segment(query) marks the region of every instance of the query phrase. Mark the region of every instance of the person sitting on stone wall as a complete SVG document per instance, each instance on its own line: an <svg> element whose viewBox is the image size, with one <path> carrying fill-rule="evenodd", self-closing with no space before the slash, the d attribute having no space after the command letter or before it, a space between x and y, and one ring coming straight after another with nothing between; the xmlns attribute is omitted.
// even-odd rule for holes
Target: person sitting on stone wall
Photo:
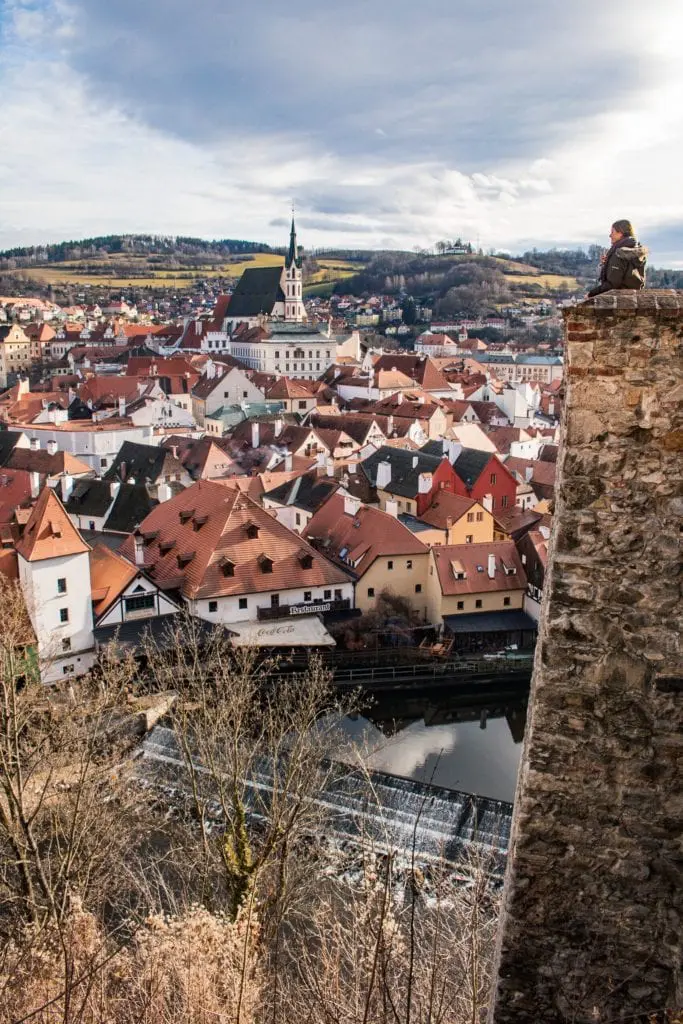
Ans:
<svg viewBox="0 0 683 1024"><path fill-rule="evenodd" d="M601 258L600 283L586 294L591 297L613 289L641 290L645 285L645 271L647 251L635 238L633 226L629 220L623 219L614 222L610 232L611 247Z"/></svg>

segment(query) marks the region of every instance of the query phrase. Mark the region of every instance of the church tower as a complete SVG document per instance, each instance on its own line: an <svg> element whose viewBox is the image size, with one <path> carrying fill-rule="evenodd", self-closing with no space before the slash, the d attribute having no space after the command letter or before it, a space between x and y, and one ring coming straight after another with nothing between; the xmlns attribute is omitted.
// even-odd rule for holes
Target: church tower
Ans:
<svg viewBox="0 0 683 1024"><path fill-rule="evenodd" d="M285 321L300 322L307 320L303 299L303 281L302 258L299 256L294 218L292 219L289 248L283 273L283 290L285 294Z"/></svg>

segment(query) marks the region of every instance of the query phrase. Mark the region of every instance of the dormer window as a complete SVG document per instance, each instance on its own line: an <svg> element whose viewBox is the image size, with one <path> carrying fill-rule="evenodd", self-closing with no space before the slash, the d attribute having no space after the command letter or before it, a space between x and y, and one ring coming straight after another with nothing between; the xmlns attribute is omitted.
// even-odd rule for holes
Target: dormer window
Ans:
<svg viewBox="0 0 683 1024"><path fill-rule="evenodd" d="M159 543L159 548L161 553L165 554L171 551L175 545L175 539L170 539Z"/></svg>
<svg viewBox="0 0 683 1024"><path fill-rule="evenodd" d="M258 558L258 562L260 569L262 573L267 574L272 573L274 564L273 559L266 555L262 553Z"/></svg>
<svg viewBox="0 0 683 1024"><path fill-rule="evenodd" d="M307 570L311 569L313 565L313 557L311 553L303 549L298 553L298 560L300 565L302 569Z"/></svg>
<svg viewBox="0 0 683 1024"><path fill-rule="evenodd" d="M205 515L195 515L192 521L193 529L197 533L208 520L208 516L204 514Z"/></svg>
<svg viewBox="0 0 683 1024"><path fill-rule="evenodd" d="M258 538L259 534L259 528L253 521L249 521L244 524L244 528L246 535L248 539L254 539Z"/></svg>
<svg viewBox="0 0 683 1024"><path fill-rule="evenodd" d="M180 522L184 524L191 520L195 513L195 509L186 509L180 511L179 516Z"/></svg>
<svg viewBox="0 0 683 1024"><path fill-rule="evenodd" d="M179 568L183 568L193 560L194 556L194 552L183 552L177 555L177 560Z"/></svg>
<svg viewBox="0 0 683 1024"><path fill-rule="evenodd" d="M234 577L235 571L235 563L230 559L226 557L223 557L220 562L220 567L222 575L227 578Z"/></svg>

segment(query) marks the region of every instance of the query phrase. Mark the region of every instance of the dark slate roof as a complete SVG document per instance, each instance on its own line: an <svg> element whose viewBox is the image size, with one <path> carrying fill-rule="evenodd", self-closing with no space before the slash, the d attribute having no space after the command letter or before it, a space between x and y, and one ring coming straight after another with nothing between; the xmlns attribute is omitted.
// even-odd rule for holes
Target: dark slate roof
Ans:
<svg viewBox="0 0 683 1024"><path fill-rule="evenodd" d="M125 441L122 445L112 465L105 474L104 479L124 482L134 477L136 484L142 482L155 483L162 472L163 466L168 453L164 447ZM126 464L122 475L122 463Z"/></svg>
<svg viewBox="0 0 683 1024"><path fill-rule="evenodd" d="M118 625L95 627L94 634L99 646L102 646L112 641L117 642L120 647L135 650L143 649L145 637L150 637L161 647L172 646L175 641L175 631L182 627L183 621L181 613L131 620ZM196 619L196 626L200 640L208 641L212 633L216 631L233 636L235 632L218 623L211 623Z"/></svg>
<svg viewBox="0 0 683 1024"><path fill-rule="evenodd" d="M316 473L307 473L283 484L266 493L262 496L286 505L291 505L309 512L313 513L340 487L338 482L325 477L318 477Z"/></svg>
<svg viewBox="0 0 683 1024"><path fill-rule="evenodd" d="M477 449L464 448L454 463L454 469L459 478L469 487L474 485L482 472L491 459L491 453L481 451Z"/></svg>
<svg viewBox="0 0 683 1024"><path fill-rule="evenodd" d="M6 430L0 430L0 465L6 466L21 436L21 432Z"/></svg>
<svg viewBox="0 0 683 1024"><path fill-rule="evenodd" d="M505 611L473 613L444 616L442 621L452 634L467 633L502 632L510 630L523 630L536 631L538 627L537 623L522 610L511 610Z"/></svg>
<svg viewBox="0 0 683 1024"><path fill-rule="evenodd" d="M282 273L282 266L248 268L244 271L236 288L231 297L227 315L231 317L252 317L262 313L270 315L276 302L286 300L280 284Z"/></svg>
<svg viewBox="0 0 683 1024"><path fill-rule="evenodd" d="M422 453L429 455L441 457L444 452L443 442L439 440L430 440L419 449Z"/></svg>
<svg viewBox="0 0 683 1024"><path fill-rule="evenodd" d="M387 446L383 446L361 463L361 469L372 485L376 487L377 471L378 465L383 462L389 462L391 466L391 480L388 486L383 489L390 493L412 498L418 493L418 481L420 473L434 473L442 462L441 456L429 455L422 450L416 451Z"/></svg>
<svg viewBox="0 0 683 1024"><path fill-rule="evenodd" d="M97 479L83 479L74 481L73 488L68 500L64 503L67 513L74 515L90 516L99 517L104 516L112 503L111 486L109 482ZM60 496L63 491L60 487Z"/></svg>
<svg viewBox="0 0 683 1024"><path fill-rule="evenodd" d="M120 488L110 514L104 525L105 529L122 533L132 533L159 502L150 497L144 484L136 483L135 485L127 484L122 484Z"/></svg>

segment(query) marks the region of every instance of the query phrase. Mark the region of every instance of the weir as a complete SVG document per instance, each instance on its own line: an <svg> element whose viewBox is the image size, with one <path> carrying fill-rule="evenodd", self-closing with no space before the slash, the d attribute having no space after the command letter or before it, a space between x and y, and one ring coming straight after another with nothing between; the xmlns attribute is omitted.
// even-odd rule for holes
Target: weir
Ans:
<svg viewBox="0 0 683 1024"><path fill-rule="evenodd" d="M565 407L555 518L535 660L525 742L518 783L498 947L496 987L489 1024L584 1024L674 1020L666 1014L683 1008L683 878L681 769L683 737L681 637L683 609L680 590L683 463L683 292L609 292L565 311L568 395Z"/></svg>
<svg viewBox="0 0 683 1024"><path fill-rule="evenodd" d="M377 771L364 772L339 764L333 771L325 788L313 801L324 813L323 822L326 835L340 840L349 839L361 841L381 850L412 856L413 849L418 862L437 862L455 866L478 862L490 875L502 877L512 821L512 804L426 784ZM182 787L186 785L184 761L172 729L156 726L144 741L141 773L145 779L163 787ZM245 783L245 799L252 809L266 805L274 782L265 762L252 771Z"/></svg>

